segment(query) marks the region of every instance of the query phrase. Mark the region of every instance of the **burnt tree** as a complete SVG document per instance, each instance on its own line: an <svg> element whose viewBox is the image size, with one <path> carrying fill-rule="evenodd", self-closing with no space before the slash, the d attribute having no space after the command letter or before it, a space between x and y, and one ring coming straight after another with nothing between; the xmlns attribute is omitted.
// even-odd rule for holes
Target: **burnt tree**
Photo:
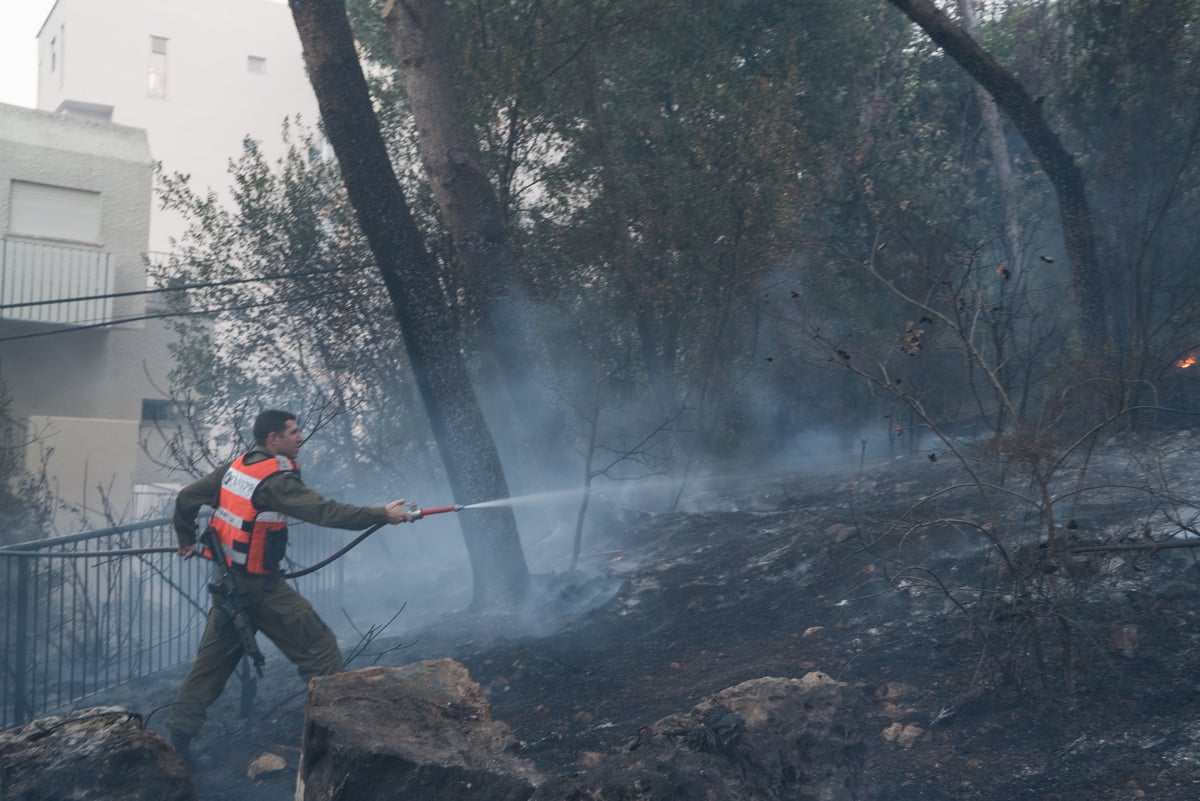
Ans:
<svg viewBox="0 0 1200 801"><path fill-rule="evenodd" d="M327 136L335 152L349 198L381 272L402 333L403 341L455 498L460 502L509 497L508 489L495 444L488 429L468 375L452 310L439 284L437 266L427 250L391 164L372 105L343 0L289 0L302 45L307 71L318 101ZM522 596L528 587L529 576L511 508L502 507L471 512L460 519L474 575L474 608L487 607Z"/></svg>

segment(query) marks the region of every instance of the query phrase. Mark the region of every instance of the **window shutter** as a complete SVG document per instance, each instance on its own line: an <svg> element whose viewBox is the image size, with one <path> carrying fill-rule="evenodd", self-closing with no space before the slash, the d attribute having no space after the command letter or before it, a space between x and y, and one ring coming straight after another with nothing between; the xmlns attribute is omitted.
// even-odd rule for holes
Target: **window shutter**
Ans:
<svg viewBox="0 0 1200 801"><path fill-rule="evenodd" d="M100 244L100 193L18 181L13 181L11 187L11 206L10 233L49 239L94 244Z"/></svg>

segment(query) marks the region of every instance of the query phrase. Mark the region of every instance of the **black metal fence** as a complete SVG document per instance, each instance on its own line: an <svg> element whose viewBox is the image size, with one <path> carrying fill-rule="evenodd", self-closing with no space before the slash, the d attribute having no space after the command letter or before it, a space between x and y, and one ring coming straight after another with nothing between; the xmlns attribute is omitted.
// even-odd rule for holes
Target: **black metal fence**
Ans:
<svg viewBox="0 0 1200 801"><path fill-rule="evenodd" d="M185 561L175 555L175 538L169 517L128 525L0 547L0 729L18 725L125 682L189 663L204 629L209 603L207 590L212 564L199 559ZM295 586L323 613L336 607L340 599L341 569L337 563L295 581ZM333 550L329 538L308 536L319 529L304 525L305 537L292 537L288 558L301 565L313 564Z"/></svg>

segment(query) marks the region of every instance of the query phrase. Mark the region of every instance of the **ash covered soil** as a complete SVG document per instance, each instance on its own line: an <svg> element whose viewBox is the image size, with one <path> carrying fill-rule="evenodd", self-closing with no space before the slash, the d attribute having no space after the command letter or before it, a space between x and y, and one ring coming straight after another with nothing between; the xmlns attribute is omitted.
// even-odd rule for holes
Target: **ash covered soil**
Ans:
<svg viewBox="0 0 1200 801"><path fill-rule="evenodd" d="M1047 558L1034 540L1039 526L1029 481L1008 477L1002 506L967 487L968 471L952 460L923 454L757 482L755 490L714 490L710 499L726 512L615 513L621 522L585 546L601 566L587 576L538 576L537 605L548 621L558 609L588 607L547 634L518 633L506 614L452 615L418 633L371 642L372 659L354 661L350 668L447 656L461 661L489 695L495 718L511 725L525 756L546 775L580 772L593 754L619 751L642 727L736 683L763 676L798 677L817 669L860 690L867 699L862 798L892 801L958 799L1073 801L1200 799L1200 678L1195 645L1200 634L1200 570L1191 549L1106 551ZM1057 490L1060 541L1074 545L1121 543L1142 547L1179 529L1168 516L1200 514L1186 499L1197 483L1190 475L1200 437L1184 432L1167 437L1152 461L1142 447L1114 447L1090 455L1083 493L1078 472ZM231 682L198 743L204 753L195 784L202 799L291 799L303 713L303 692L286 662L275 658L250 720L236 717L237 682ZM249 761L267 750L287 757L288 771L248 780ZM1035 590L1025 603L1009 591L1018 574ZM175 687L157 691L169 702ZM990 542L1004 543L1006 559Z"/></svg>

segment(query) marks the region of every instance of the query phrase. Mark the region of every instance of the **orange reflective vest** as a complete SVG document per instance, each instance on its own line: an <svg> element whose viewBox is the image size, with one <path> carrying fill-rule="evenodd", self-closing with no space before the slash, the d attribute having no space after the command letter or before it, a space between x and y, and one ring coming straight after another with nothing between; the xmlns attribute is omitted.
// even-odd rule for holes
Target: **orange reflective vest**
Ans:
<svg viewBox="0 0 1200 801"><path fill-rule="evenodd" d="M279 472L290 471L299 473L299 465L287 457L280 455L247 465L244 454L232 463L222 480L217 507L212 515L211 525L217 532L227 565L241 568L252 574L268 574L279 570L279 564L285 554L288 534L286 516L280 512L260 510L252 502L254 492L263 480Z"/></svg>

